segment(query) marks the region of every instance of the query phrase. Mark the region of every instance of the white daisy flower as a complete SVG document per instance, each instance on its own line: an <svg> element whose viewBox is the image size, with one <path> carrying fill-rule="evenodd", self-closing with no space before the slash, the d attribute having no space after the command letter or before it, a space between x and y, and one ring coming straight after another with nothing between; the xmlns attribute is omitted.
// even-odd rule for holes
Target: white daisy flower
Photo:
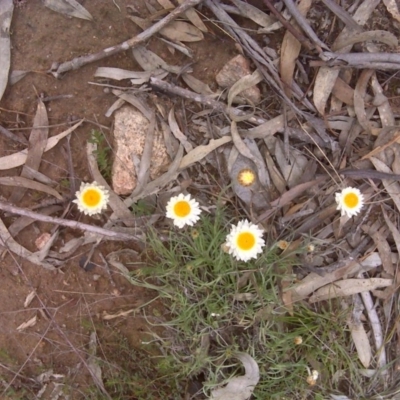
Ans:
<svg viewBox="0 0 400 400"><path fill-rule="evenodd" d="M186 225L192 226L199 220L199 216L201 212L198 202L191 198L190 194L186 195L182 194L177 195L179 196L175 196L170 199L166 207L166 216L172 219L175 226L182 228Z"/></svg>
<svg viewBox="0 0 400 400"><path fill-rule="evenodd" d="M246 261L257 257L257 254L262 252L262 248L265 244L265 243L262 237L263 233L262 229L246 220L244 220L239 222L235 227L233 224L231 230L226 239L226 244L229 249L229 253L239 260Z"/></svg>
<svg viewBox="0 0 400 400"><path fill-rule="evenodd" d="M342 216L347 214L348 218L358 214L362 208L364 204L364 198L359 189L350 187L347 187L340 192L335 194L335 199L338 205L337 210L340 210Z"/></svg>
<svg viewBox="0 0 400 400"><path fill-rule="evenodd" d="M96 182L90 183L83 183L82 181L79 191L76 192L76 199L72 201L77 204L79 211L80 211L87 215L92 215L100 213L107 208L109 198L109 194L107 190Z"/></svg>

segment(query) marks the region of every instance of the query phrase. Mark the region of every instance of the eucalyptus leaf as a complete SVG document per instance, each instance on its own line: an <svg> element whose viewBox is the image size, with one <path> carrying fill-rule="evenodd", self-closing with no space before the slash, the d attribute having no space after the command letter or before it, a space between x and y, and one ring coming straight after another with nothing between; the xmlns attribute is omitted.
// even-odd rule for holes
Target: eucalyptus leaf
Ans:
<svg viewBox="0 0 400 400"><path fill-rule="evenodd" d="M189 42L193 42L200 41L204 39L203 33L197 28L195 26L183 21L173 21L161 30L160 29L160 34L169 39L174 41Z"/></svg>
<svg viewBox="0 0 400 400"><path fill-rule="evenodd" d="M260 379L258 363L247 353L238 353L233 356L242 362L245 370L245 375L231 378L227 385L222 388L214 389L211 393L211 399L218 400L245 400L249 399L253 392L255 387L259 381L259 377Z"/></svg>
<svg viewBox="0 0 400 400"><path fill-rule="evenodd" d="M30 71L14 70L16 71L12 71L9 77L9 84L12 85L13 85L25 77Z"/></svg>
<svg viewBox="0 0 400 400"><path fill-rule="evenodd" d="M66 15L82 19L89 20L93 20L92 15L80 4L75 0L44 0L43 2L46 7L56 12Z"/></svg>
<svg viewBox="0 0 400 400"><path fill-rule="evenodd" d="M0 100L1 100L8 82L8 77L10 66L11 57L10 42L10 32L9 32L11 23L14 5L13 4L13 0L1 0L0 3Z"/></svg>
<svg viewBox="0 0 400 400"><path fill-rule="evenodd" d="M134 48L133 47L132 52L134 57L138 64L146 71L152 71L161 68L166 71L177 74L181 72L181 68L176 66L172 66L166 63L163 59L153 52L147 49L143 46L138 46Z"/></svg>

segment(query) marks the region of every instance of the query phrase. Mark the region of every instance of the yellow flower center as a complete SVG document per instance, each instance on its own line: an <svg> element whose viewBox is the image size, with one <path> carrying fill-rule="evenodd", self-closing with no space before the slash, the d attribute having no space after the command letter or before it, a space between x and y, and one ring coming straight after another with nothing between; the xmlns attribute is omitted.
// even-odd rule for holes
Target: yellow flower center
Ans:
<svg viewBox="0 0 400 400"><path fill-rule="evenodd" d="M185 217L189 215L191 211L191 207L189 203L186 201L178 201L174 206L174 212L176 216L181 217Z"/></svg>
<svg viewBox="0 0 400 400"><path fill-rule="evenodd" d="M84 204L89 207L94 207L98 205L101 201L101 194L99 190L94 188L88 188L83 194L82 199Z"/></svg>
<svg viewBox="0 0 400 400"><path fill-rule="evenodd" d="M254 234L250 232L243 232L238 235L237 240L237 245L239 249L247 251L253 248L256 242L256 240Z"/></svg>
<svg viewBox="0 0 400 400"><path fill-rule="evenodd" d="M349 193L344 196L344 204L349 208L355 208L359 203L359 197L357 194L353 193Z"/></svg>
<svg viewBox="0 0 400 400"><path fill-rule="evenodd" d="M244 169L240 171L237 177L238 182L243 186L249 186L253 184L255 180L256 177L254 172L250 169Z"/></svg>

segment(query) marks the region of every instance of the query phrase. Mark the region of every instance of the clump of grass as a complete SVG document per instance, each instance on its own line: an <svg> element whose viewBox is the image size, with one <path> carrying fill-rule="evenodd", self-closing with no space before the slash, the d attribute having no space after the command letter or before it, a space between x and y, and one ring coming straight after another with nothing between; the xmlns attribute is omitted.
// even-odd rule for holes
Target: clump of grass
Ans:
<svg viewBox="0 0 400 400"><path fill-rule="evenodd" d="M107 180L111 178L111 164L112 166L111 157L111 148L108 144L105 138L103 133L97 130L93 129L90 134L90 139L89 137L88 142L97 145L97 149L94 153L100 171L103 176Z"/></svg>
<svg viewBox="0 0 400 400"><path fill-rule="evenodd" d="M101 347L104 358L98 361L102 371L102 375L104 386L110 397L114 400L136 399L145 400L157 400L161 399L170 400L177 400L182 398L176 395L183 391L176 380L167 376L161 376L158 370L157 360L155 355L160 354L159 349L154 345L148 344L145 349L133 348L130 344L128 338L123 335L118 329L114 329L108 325L97 325L96 330L100 335ZM93 384L88 387L82 389L83 399L96 400L106 398L99 388ZM82 322L83 326L90 325L89 321ZM107 336L106 340L103 336Z"/></svg>
<svg viewBox="0 0 400 400"><path fill-rule="evenodd" d="M259 365L261 378L253 394L255 399L293 399L322 398L333 391L343 391L343 384L347 385L346 392L363 393L363 380L357 372L360 368L355 352L350 349L351 341L346 326L346 314L332 302L313 308L305 303L294 304L291 314L282 303L280 293L280 280L285 277L288 265L295 262L295 255L284 257L276 246L269 246L256 261L245 263L236 261L221 248L229 229L229 218L224 210L220 209L213 215L203 215L195 228L188 227L182 230L170 230L167 241L162 241L156 231L150 233L148 240L149 257L148 266L132 273L130 280L133 284L156 290L166 306L167 313L158 323L165 328L165 336L156 338L165 354L158 364L159 373L172 375L179 380L194 379L201 376L204 392L208 395L215 386L228 381L231 376L244 373L231 357L237 351L248 352ZM306 382L312 368L319 372L319 379L312 385Z"/></svg>

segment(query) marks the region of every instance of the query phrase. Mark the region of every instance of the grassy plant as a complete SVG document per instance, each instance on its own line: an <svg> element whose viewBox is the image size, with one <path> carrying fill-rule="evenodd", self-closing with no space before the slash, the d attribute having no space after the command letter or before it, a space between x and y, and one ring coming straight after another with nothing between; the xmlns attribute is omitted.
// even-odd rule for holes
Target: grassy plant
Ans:
<svg viewBox="0 0 400 400"><path fill-rule="evenodd" d="M111 165L112 165L110 157L111 157L111 149L102 132L93 129L90 134L89 143L96 144L98 149L94 152L99 169L104 178L108 180L111 176Z"/></svg>
<svg viewBox="0 0 400 400"><path fill-rule="evenodd" d="M180 392L182 388L177 388L175 380L171 380L166 377L161 377L157 370L157 360L152 356L159 353L158 349L147 346L146 350L135 349L131 347L126 339L116 332L109 333L108 340L103 343L103 349L107 355L107 361L104 361L101 366L103 372L105 387L110 396L115 400L135 398L142 400L157 400L161 399L170 400L180 399L174 394ZM85 394L89 399L90 390L92 390L92 399L97 398L98 390L93 390L91 389Z"/></svg>
<svg viewBox="0 0 400 400"><path fill-rule="evenodd" d="M154 206L142 199L140 199L135 203L131 206L133 214L138 217L143 216L147 216L152 214L154 210Z"/></svg>
<svg viewBox="0 0 400 400"><path fill-rule="evenodd" d="M157 232L151 233L148 240L148 266L135 271L129 279L133 284L156 290L166 306L167 314L158 321L165 329L164 337L155 337L165 352L158 365L159 372L171 375L180 380L202 376L204 393L209 394L213 387L229 380L230 376L243 373L231 357L236 350L247 352L256 360L260 368L261 379L254 392L254 399L295 399L322 398L333 391L343 391L343 385L347 385L346 392L362 394L364 381L358 372L360 368L355 352L350 348L351 341L346 326L346 315L334 302L313 307L301 302L294 304L292 315L283 305L279 291L281 278L285 277L288 265L296 259L293 254L284 258L276 247L269 248L254 262L245 263L236 261L221 249L229 229L229 219L223 210L218 210L215 215L202 217L195 227L170 231L168 241L162 243ZM307 383L307 377L313 368L321 374L315 386Z"/></svg>

